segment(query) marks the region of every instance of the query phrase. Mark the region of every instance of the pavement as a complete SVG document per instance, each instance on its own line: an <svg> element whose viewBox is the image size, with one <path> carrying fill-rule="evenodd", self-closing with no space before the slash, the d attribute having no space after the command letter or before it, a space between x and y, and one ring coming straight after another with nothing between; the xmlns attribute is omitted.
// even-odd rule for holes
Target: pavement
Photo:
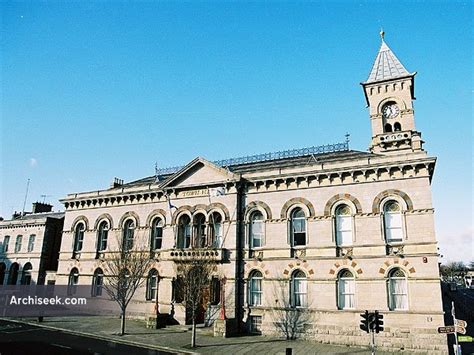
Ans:
<svg viewBox="0 0 474 355"><path fill-rule="evenodd" d="M354 347L325 344L301 340L288 341L277 337L259 336L244 336L225 338L212 336L212 328L198 328L197 335L197 347L193 349L189 346L191 338L190 327L181 325L168 326L163 329L147 329L144 321L134 320L126 320L126 335L122 336L118 334L120 327L120 319L116 317L93 316L81 317L45 317L43 322L38 323L36 319L6 319L6 320L35 327L40 327L46 330L53 331L85 338L85 343L89 344L88 339L98 340L142 348L145 347L151 350L148 354L230 354L234 355L253 354L284 355L287 348L292 348L293 355L308 354L371 354L368 349ZM100 354L117 354L114 348L102 348L96 351L91 347L87 348L93 353ZM382 355L395 354L386 352L377 351L377 354ZM132 351L127 354L141 353ZM62 352L67 355L74 352ZM68 344L71 349L73 344ZM58 343L55 337L54 343Z"/></svg>

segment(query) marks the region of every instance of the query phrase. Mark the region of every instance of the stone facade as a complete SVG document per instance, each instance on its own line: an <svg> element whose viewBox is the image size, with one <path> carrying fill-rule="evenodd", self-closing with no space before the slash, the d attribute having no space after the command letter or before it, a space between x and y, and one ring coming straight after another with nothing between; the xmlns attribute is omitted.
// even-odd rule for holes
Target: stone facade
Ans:
<svg viewBox="0 0 474 355"><path fill-rule="evenodd" d="M0 285L5 284L44 284L49 281L54 282L57 268L64 218L64 212L51 212L51 205L36 202L33 206L33 213L17 214L10 220L0 220Z"/></svg>
<svg viewBox="0 0 474 355"><path fill-rule="evenodd" d="M182 168L126 184L118 181L109 189L68 195L62 200L66 210L57 280L67 285L72 270L78 270L79 284L92 284L94 272L102 266L100 235L102 221L107 228L107 250L114 249L122 240L128 220L133 227L134 238L151 245L156 227L160 228L159 248L151 247L159 280L157 299L146 300L145 287L137 293L129 309L132 315L153 316L156 301L161 313L172 314L177 322L186 322L186 311L174 300L173 283L177 275L174 261L204 255L218 262L215 277L220 280L226 279L224 297L208 307L204 322L212 323L224 301L227 318L236 320L240 330L272 334L278 332L282 310L304 312L304 322L298 330L301 336L327 343L358 345L368 345L368 336L359 329L360 313L366 310L379 310L384 315L385 331L379 334L379 345L388 349L424 350L433 353L447 353L446 336L437 334L436 328L443 325L443 319L431 185L436 160L422 149L421 134L415 130L413 109L414 75L404 70L393 71L393 60L383 62L383 56L394 56L384 41L371 75L363 85L372 124L372 141L369 153L349 150L347 143L317 152L307 149L276 156L271 154L223 163L197 158ZM185 225L189 219L192 233L188 242ZM378 72L389 73L380 78Z"/></svg>

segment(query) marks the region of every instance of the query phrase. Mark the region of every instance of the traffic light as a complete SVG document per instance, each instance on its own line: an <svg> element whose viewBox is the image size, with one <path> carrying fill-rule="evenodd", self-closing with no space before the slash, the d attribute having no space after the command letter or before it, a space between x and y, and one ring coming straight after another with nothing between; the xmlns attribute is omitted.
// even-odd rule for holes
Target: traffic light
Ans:
<svg viewBox="0 0 474 355"><path fill-rule="evenodd" d="M368 333L369 331L369 313L366 309L365 313L361 313L360 316L362 317L360 325L360 329Z"/></svg>
<svg viewBox="0 0 474 355"><path fill-rule="evenodd" d="M381 314L377 311L375 311L375 329L376 333L378 333L384 330L383 323L384 325L383 318L383 314Z"/></svg>
<svg viewBox="0 0 474 355"><path fill-rule="evenodd" d="M376 324L376 314L373 312L369 312L368 323L368 327L370 331L371 331L375 330Z"/></svg>

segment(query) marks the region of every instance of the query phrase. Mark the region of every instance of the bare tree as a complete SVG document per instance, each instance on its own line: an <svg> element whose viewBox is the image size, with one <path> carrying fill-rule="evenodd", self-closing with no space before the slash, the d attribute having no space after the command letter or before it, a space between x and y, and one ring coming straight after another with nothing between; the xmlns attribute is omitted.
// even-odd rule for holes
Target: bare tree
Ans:
<svg viewBox="0 0 474 355"><path fill-rule="evenodd" d="M125 335L125 328L126 310L137 289L143 285L146 279L146 275L154 260L150 258L150 253L147 249L144 243L134 242L132 238L126 238L123 240L117 240L117 250L109 250L105 255L103 264L104 268L104 288L109 296L118 304L121 312L121 330L120 335Z"/></svg>
<svg viewBox="0 0 474 355"><path fill-rule="evenodd" d="M465 262L459 261L461 262L454 261L453 262L449 262L440 266L440 271L442 279L446 282L462 282L462 280L468 269L464 263Z"/></svg>
<svg viewBox="0 0 474 355"><path fill-rule="evenodd" d="M278 286L274 288L275 302L275 306L273 310L273 324L282 335L288 340L294 340L304 335L307 331L308 325L312 323L313 314L308 310L309 305L306 299L300 298L300 306L297 307L290 299L290 286L288 282L283 281L279 281Z"/></svg>
<svg viewBox="0 0 474 355"><path fill-rule="evenodd" d="M185 306L186 312L190 312L192 327L191 347L196 347L196 322L200 305L207 308L207 304L203 304L205 293L209 291L212 273L216 270L216 265L214 261L204 256L196 256L196 258L189 260L177 261L176 263L177 275L176 290L182 297L184 307Z"/></svg>

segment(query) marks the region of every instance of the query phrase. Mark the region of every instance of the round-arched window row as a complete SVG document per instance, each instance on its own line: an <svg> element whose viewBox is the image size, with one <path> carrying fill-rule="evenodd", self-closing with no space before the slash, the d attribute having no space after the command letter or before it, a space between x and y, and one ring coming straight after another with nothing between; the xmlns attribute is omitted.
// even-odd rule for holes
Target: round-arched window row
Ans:
<svg viewBox="0 0 474 355"><path fill-rule="evenodd" d="M191 217L187 214L183 214L178 217L178 223L176 243L176 248L183 249L194 247L195 248L221 248L223 241L223 234L222 215L218 212L215 211L210 213L207 220L205 214L201 212L196 213L191 220Z"/></svg>

